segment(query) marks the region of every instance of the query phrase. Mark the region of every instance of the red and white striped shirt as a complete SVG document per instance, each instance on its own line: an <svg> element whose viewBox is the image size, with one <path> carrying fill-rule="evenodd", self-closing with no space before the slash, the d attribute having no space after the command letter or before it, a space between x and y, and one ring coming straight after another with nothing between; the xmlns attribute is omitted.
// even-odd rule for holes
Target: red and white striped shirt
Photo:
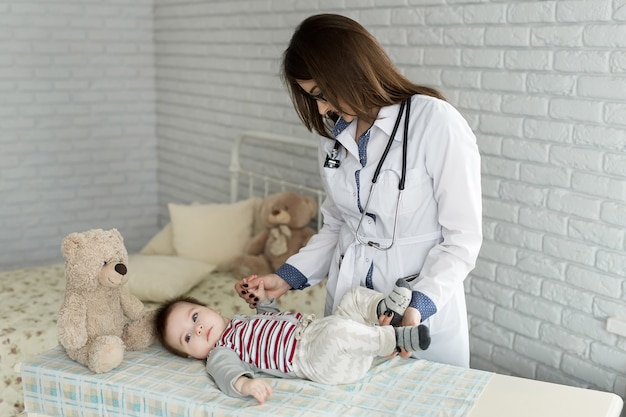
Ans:
<svg viewBox="0 0 626 417"><path fill-rule="evenodd" d="M292 363L297 342L295 338L296 329L302 316L300 313L283 312L279 313L265 313L249 316L236 316L229 323L222 335L221 339L216 343L216 347L226 347L235 351L241 360L261 369L277 370L286 373L292 372Z"/></svg>

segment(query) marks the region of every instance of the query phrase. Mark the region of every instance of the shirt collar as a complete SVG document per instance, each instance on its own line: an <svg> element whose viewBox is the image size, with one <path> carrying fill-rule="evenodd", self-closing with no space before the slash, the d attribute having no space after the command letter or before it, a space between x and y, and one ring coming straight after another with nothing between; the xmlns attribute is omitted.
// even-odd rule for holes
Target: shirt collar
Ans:
<svg viewBox="0 0 626 417"><path fill-rule="evenodd" d="M349 122L345 121L342 117L340 117L335 124L335 125L332 131L332 135L336 138L340 134L349 126L351 122Z"/></svg>

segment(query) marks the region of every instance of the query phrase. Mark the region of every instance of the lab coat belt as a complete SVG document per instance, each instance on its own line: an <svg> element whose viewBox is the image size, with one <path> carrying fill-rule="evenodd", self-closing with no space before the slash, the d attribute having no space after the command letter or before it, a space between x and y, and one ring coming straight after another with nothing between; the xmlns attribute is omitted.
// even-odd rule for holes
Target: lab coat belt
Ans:
<svg viewBox="0 0 626 417"><path fill-rule="evenodd" d="M442 235L441 231L440 231L414 236L403 238L396 238L396 245L408 245L421 242L437 240L441 239ZM373 238L377 241L375 242L379 242L383 245L388 245L393 240L390 238L385 239L381 238ZM369 238L361 235L359 236L365 240Z"/></svg>

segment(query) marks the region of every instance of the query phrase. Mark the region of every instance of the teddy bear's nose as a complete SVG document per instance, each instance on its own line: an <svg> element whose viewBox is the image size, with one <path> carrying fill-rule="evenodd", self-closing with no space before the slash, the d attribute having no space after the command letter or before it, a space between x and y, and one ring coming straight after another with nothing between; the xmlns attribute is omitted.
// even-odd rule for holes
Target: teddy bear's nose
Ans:
<svg viewBox="0 0 626 417"><path fill-rule="evenodd" d="M120 264L116 264L115 268L114 268L119 274L124 275L127 273L127 268L124 264L118 263Z"/></svg>

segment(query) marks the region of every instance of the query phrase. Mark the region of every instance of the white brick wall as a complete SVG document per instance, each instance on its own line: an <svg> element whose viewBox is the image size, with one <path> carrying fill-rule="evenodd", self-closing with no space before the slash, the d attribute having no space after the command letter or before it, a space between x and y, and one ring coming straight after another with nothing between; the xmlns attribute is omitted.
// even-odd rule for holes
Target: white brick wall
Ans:
<svg viewBox="0 0 626 417"><path fill-rule="evenodd" d="M167 218L167 203L173 201L229 201L228 160L233 138L246 130L257 130L311 137L296 119L288 97L279 80L279 57L292 29L303 14L293 12L293 2L235 1L188 2L184 4L174 1L158 1L155 10L155 36L157 48L157 131L159 139L159 185L160 221L165 222ZM316 183L318 177L316 165L311 161L310 167L304 169ZM299 2L298 7L307 7L308 2ZM271 157L267 151L265 157Z"/></svg>
<svg viewBox="0 0 626 417"><path fill-rule="evenodd" d="M623 396L626 377L626 340L604 330L607 316L625 315L626 237L626 88L626 2L622 0L554 1L399 0L383 2L347 1L189 1L182 4L175 1L157 0L156 15L159 159L161 223L166 217L165 203L173 199L190 200L204 198L227 200L227 155L231 138L244 128L304 135L277 75L280 56L294 28L308 14L333 11L358 19L375 34L401 69L414 81L439 87L463 113L476 131L483 159L485 241L478 264L467 284L472 340L472 364L476 367L538 379L613 391ZM193 188L181 184L193 177Z"/></svg>
<svg viewBox="0 0 626 417"><path fill-rule="evenodd" d="M71 232L97 227L117 227L125 237L129 250L136 250L155 232L157 225L155 105L153 26L153 0L115 1L89 1L1 0L0 5L0 200L0 270L30 265L62 261L60 246L64 236Z"/></svg>
<svg viewBox="0 0 626 417"><path fill-rule="evenodd" d="M0 269L57 258L60 239L67 232L89 226L118 226L133 242L131 250L144 243L159 223L167 221L166 204L171 201L228 201L228 155L233 137L243 130L254 129L309 137L298 121L278 76L280 57L296 24L309 14L334 11L358 19L375 34L404 73L417 82L440 87L476 131L483 159L485 241L476 268L466 283L470 313L473 367L626 394L626 339L605 331L607 316L626 316L626 75L626 4L625 0L547 1L523 0L390 0L386 1L186 0L139 1L0 1L0 189L2 193ZM301 173L316 182L316 166L303 159ZM258 152L259 159L271 161L273 152Z"/></svg>

